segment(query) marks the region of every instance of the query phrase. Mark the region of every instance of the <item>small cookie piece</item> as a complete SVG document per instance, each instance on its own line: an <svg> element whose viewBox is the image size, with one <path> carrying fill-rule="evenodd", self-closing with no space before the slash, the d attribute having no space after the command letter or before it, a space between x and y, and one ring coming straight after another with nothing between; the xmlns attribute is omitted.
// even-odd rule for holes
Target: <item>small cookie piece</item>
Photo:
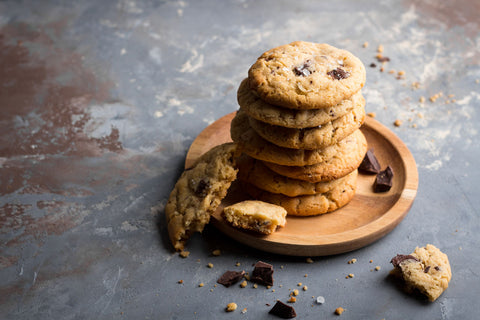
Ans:
<svg viewBox="0 0 480 320"><path fill-rule="evenodd" d="M196 160L192 167L184 171L176 183L169 197L165 210L168 227L169 236L172 244L177 251L183 251L186 242L194 232L201 232L210 219L211 214L215 211L221 201L226 195L232 181L236 179L237 171L235 167L235 162L236 144L232 143L226 143L213 148Z"/></svg>
<svg viewBox="0 0 480 320"><path fill-rule="evenodd" d="M250 87L257 92L261 99L271 104L293 109L319 109L333 106L350 97L364 86L366 78L366 73L363 63L350 52L336 48L327 44L322 44L299 41L273 48L261 55L249 70L248 75Z"/></svg>
<svg viewBox="0 0 480 320"><path fill-rule="evenodd" d="M255 186L260 189L273 193L277 193L292 197L303 195L312 195L320 193L326 193L341 183L346 177L341 178L330 181L313 183L306 181L291 178L278 174L271 170L262 162L245 155L243 155L237 159L237 164L239 171L237 175L239 180L245 181Z"/></svg>
<svg viewBox="0 0 480 320"><path fill-rule="evenodd" d="M302 166L316 164L332 158L346 146L343 140L336 144L323 149L307 150L283 148L267 141L257 134L250 126L248 116L239 109L231 124L231 137L241 148L243 152L256 159L270 162L282 165L293 166Z"/></svg>
<svg viewBox="0 0 480 320"><path fill-rule="evenodd" d="M404 280L406 291L411 293L417 290L424 295L431 301L435 301L447 288L452 276L451 269L447 255L443 253L433 245L428 244L424 247L417 247L414 252L409 255L398 255L390 260L394 267L391 274Z"/></svg>
<svg viewBox="0 0 480 320"><path fill-rule="evenodd" d="M304 149L311 150L325 148L337 143L358 129L363 123L365 119L365 109L361 106L356 106L352 111L332 121L316 127L299 129L289 128L268 124L249 117L250 126L261 136L268 141L282 147L296 149Z"/></svg>
<svg viewBox="0 0 480 320"><path fill-rule="evenodd" d="M357 176L357 169L350 176L331 190L325 193L321 193L313 195L306 195L294 197L290 197L280 194L271 193L260 189L250 184L246 184L245 188L246 192L250 194L254 198L281 206L287 210L287 215L298 216L310 216L322 214L334 211L348 204L355 195Z"/></svg>
<svg viewBox="0 0 480 320"><path fill-rule="evenodd" d="M286 166L264 161L264 164L273 171L281 175L295 179L302 180L314 183L325 181L329 181L341 178L348 174L357 168L361 162L367 150L367 142L365 137L360 130L356 130L354 133L338 143L338 152L331 158L316 164L304 166Z"/></svg>
<svg viewBox="0 0 480 320"><path fill-rule="evenodd" d="M276 231L277 227L284 227L286 223L286 219L287 211L282 207L261 201L246 200L224 208L224 219L235 227L250 230L264 234L270 234Z"/></svg>
<svg viewBox="0 0 480 320"><path fill-rule="evenodd" d="M248 79L243 79L237 92L237 100L241 109L251 117L260 121L274 125L290 128L306 128L315 127L332 121L342 116L351 111L354 107L358 106L365 107L365 100L360 91L355 94L350 98L342 101L338 104L334 106L326 108L305 110L295 110L273 105L261 100L259 96L254 91L249 88Z"/></svg>

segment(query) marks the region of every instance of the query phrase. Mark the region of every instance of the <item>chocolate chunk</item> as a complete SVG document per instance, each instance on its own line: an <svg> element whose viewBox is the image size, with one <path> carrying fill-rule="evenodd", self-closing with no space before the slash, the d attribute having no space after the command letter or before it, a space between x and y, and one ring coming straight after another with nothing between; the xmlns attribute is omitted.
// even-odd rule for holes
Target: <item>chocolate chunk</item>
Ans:
<svg viewBox="0 0 480 320"><path fill-rule="evenodd" d="M424 273L428 273L431 267L432 266L428 266L424 269Z"/></svg>
<svg viewBox="0 0 480 320"><path fill-rule="evenodd" d="M436 271L440 271L441 270L439 266L435 266L434 268Z"/></svg>
<svg viewBox="0 0 480 320"><path fill-rule="evenodd" d="M296 313L293 307L290 306L280 301L277 301L273 308L269 311L269 313L277 316L284 319L291 319L296 317Z"/></svg>
<svg viewBox="0 0 480 320"><path fill-rule="evenodd" d="M210 183L209 183L203 179L199 181L197 186L195 189L195 194L200 197L205 197L208 193L211 187Z"/></svg>
<svg viewBox="0 0 480 320"><path fill-rule="evenodd" d="M296 66L295 66L293 70L296 76L308 76L315 71L314 69L314 65L313 65L311 60L306 60L302 65Z"/></svg>
<svg viewBox="0 0 480 320"><path fill-rule="evenodd" d="M390 58L385 56L379 56L378 58L377 56L377 61L383 63L381 62L386 62L390 61Z"/></svg>
<svg viewBox="0 0 480 320"><path fill-rule="evenodd" d="M224 273L217 281L217 283L224 285L226 287L228 287L236 283L241 279L242 279L245 273L245 271L231 271L229 270Z"/></svg>
<svg viewBox="0 0 480 320"><path fill-rule="evenodd" d="M397 254L396 256L392 258L390 262L391 262L394 267L399 267L399 266L403 261L408 260L413 260L419 262L420 260L411 255L407 255Z"/></svg>
<svg viewBox="0 0 480 320"><path fill-rule="evenodd" d="M376 179L374 185L374 192L378 193L381 192L385 192L390 190L392 186L393 175L393 171L391 167L387 165L387 168L383 171L381 171L377 174Z"/></svg>
<svg viewBox="0 0 480 320"><path fill-rule="evenodd" d="M376 66L376 64L375 63L372 63L371 62L370 67L375 68Z"/></svg>
<svg viewBox="0 0 480 320"><path fill-rule="evenodd" d="M273 266L267 263L260 261L258 261L255 265L251 277L251 281L268 286L274 285L273 284Z"/></svg>
<svg viewBox="0 0 480 320"><path fill-rule="evenodd" d="M381 167L374 153L373 149L369 149L366 154L359 167L359 170L365 173L369 173L376 174L380 172Z"/></svg>
<svg viewBox="0 0 480 320"><path fill-rule="evenodd" d="M340 80L348 78L350 75L350 73L346 71L339 67L337 68L332 70L326 73L333 79Z"/></svg>

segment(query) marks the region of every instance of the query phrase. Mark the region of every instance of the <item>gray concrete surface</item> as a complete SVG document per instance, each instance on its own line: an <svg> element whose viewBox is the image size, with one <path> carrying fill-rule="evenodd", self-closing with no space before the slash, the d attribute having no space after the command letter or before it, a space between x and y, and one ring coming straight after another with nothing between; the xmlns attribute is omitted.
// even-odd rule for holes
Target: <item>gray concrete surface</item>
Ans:
<svg viewBox="0 0 480 320"><path fill-rule="evenodd" d="M180 1L0 1L0 319L274 319L268 312L277 299L285 301L299 282L308 286L293 305L300 319L330 319L338 306L346 309L341 319L475 319L480 311L478 302L479 270L480 149L479 145L480 71L480 3L476 1ZM238 244L210 226L189 241L190 257L183 259L173 252L167 238L163 209L167 198L181 172L186 151L197 134L216 119L237 109L236 89L252 63L264 50L296 40L324 42L352 51L368 66L374 61L378 44L384 45L384 54L391 59L383 73L367 66L366 109L398 135L410 149L418 164L419 186L417 197L407 217L386 237L360 250L335 256L313 257L314 263L305 263L305 259L268 254ZM405 294L388 279L390 257L431 242L448 254L454 274L448 290L433 304ZM275 285L269 289L214 286L217 278L226 270L250 270L258 259L275 265ZM239 308L231 314L223 311L228 302L236 302ZM388 70L405 70L405 79L398 80ZM314 298L324 295L326 303L318 306ZM441 91L443 95L433 103L427 100ZM219 248L223 254L215 258L211 251ZM404 122L399 128L392 125L397 118ZM428 98L423 105L418 102L421 96ZM352 258L359 260L354 264L346 264Z"/></svg>

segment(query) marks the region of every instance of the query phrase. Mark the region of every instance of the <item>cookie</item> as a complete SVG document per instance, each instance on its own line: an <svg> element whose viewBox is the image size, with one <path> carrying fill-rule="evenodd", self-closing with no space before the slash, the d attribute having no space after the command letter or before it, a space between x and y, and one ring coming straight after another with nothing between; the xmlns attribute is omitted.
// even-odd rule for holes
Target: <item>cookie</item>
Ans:
<svg viewBox="0 0 480 320"><path fill-rule="evenodd" d="M277 194L262 190L250 184L245 184L245 190L253 197L259 200L275 204L281 206L287 210L288 215L299 216L312 216L331 212L340 208L349 203L354 196L356 189L357 171L355 170L348 178L326 193L320 193L313 195L305 195L294 197L289 197L281 194Z"/></svg>
<svg viewBox="0 0 480 320"><path fill-rule="evenodd" d="M302 166L291 166L281 165L266 161L264 161L264 164L273 171L279 174L290 178L302 180L314 183L322 181L329 181L341 178L359 167L367 150L367 142L365 137L360 130L356 130L355 132L343 140L339 142L338 152L331 158L317 164Z"/></svg>
<svg viewBox="0 0 480 320"><path fill-rule="evenodd" d="M342 101L338 104L327 108L304 110L297 110L276 106L263 101L248 85L248 79L244 79L240 85L237 94L237 100L241 109L251 117L260 121L274 125L290 128L302 128L315 127L326 123L336 119L344 115L356 106L365 106L365 100L360 91L348 99Z"/></svg>
<svg viewBox="0 0 480 320"><path fill-rule="evenodd" d="M284 227L286 223L286 219L287 211L282 207L261 201L251 200L246 200L224 208L224 216L225 220L235 227L249 230L265 234L270 234L276 231L277 227Z"/></svg>
<svg viewBox="0 0 480 320"><path fill-rule="evenodd" d="M310 165L326 161L334 157L341 149L345 147L343 140L336 144L323 149L310 150L296 149L292 149L281 147L267 141L257 134L250 126L248 116L240 109L233 119L231 125L231 137L241 148L243 152L256 159L270 162L282 165L291 166L301 166Z"/></svg>
<svg viewBox="0 0 480 320"><path fill-rule="evenodd" d="M170 195L167 203L165 209L166 218L168 226L169 237L174 248L178 251L182 251L187 241L193 232L201 232L209 221L212 214L226 195L232 181L236 179L238 169L235 168L236 145L233 143L227 143L213 148L196 160L192 167L184 171L176 183Z"/></svg>
<svg viewBox="0 0 480 320"><path fill-rule="evenodd" d="M345 138L359 128L363 123L365 119L365 110L363 106L358 105L350 112L337 119L322 125L316 127L299 129L281 127L265 123L250 117L249 118L250 126L261 136L268 141L282 147L297 149L305 149L309 150L325 148L334 144Z"/></svg>
<svg viewBox="0 0 480 320"><path fill-rule="evenodd" d="M245 155L243 155L237 159L237 165L239 170L238 175L238 179L249 183L260 189L273 193L282 194L291 197L302 195L312 195L320 193L325 193L331 190L342 182L346 177L326 182L321 182L311 183L306 181L289 178L278 174L272 171L259 160L254 159Z"/></svg>
<svg viewBox="0 0 480 320"><path fill-rule="evenodd" d="M249 84L251 89L256 91L261 99L271 104L293 109L316 109L334 106L349 98L364 86L366 79L365 67L361 61L348 51L339 49L329 45L299 41L273 48L261 55L248 71Z"/></svg>
<svg viewBox="0 0 480 320"><path fill-rule="evenodd" d="M428 244L424 247L417 247L414 252L409 255L398 255L391 259L391 263L395 266L391 274L400 278L404 281L406 291L411 293L417 291L423 294L431 301L435 301L447 288L452 276L451 269L447 255L443 253L433 245Z"/></svg>

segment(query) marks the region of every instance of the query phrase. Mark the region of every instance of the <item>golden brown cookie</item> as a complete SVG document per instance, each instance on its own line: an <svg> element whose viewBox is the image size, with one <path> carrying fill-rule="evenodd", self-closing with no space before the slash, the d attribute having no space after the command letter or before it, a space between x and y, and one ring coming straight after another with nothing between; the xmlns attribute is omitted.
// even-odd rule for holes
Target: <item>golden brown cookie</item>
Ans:
<svg viewBox="0 0 480 320"><path fill-rule="evenodd" d="M335 144L349 135L359 128L363 123L365 119L365 110L363 106L358 105L350 112L330 122L316 127L299 129L282 127L265 123L249 117L250 126L261 136L266 140L279 146L287 148L312 150L325 148Z"/></svg>
<svg viewBox="0 0 480 320"><path fill-rule="evenodd" d="M294 197L290 197L280 194L271 193L260 189L250 184L245 183L245 188L246 192L256 199L278 205L284 207L287 211L288 215L301 216L310 216L322 214L334 211L348 204L354 196L356 189L357 171L354 171L350 176L341 183L326 193L320 193L313 195L305 195Z"/></svg>
<svg viewBox="0 0 480 320"><path fill-rule="evenodd" d="M346 177L326 182L319 182L313 183L301 180L289 178L276 173L269 169L262 161L254 159L244 154L237 159L237 166L239 170L238 175L238 179L250 183L258 188L272 193L283 194L290 197L293 197L301 195L312 195L320 193L325 193L331 190L342 182Z"/></svg>
<svg viewBox="0 0 480 320"><path fill-rule="evenodd" d="M236 145L233 143L227 143L213 148L199 158L192 167L184 171L176 183L169 197L165 210L168 227L169 236L172 244L177 251L183 250L186 242L194 232L201 232L209 221L212 214L226 195L232 181L236 179L238 169L235 168L235 161Z"/></svg>
<svg viewBox="0 0 480 320"><path fill-rule="evenodd" d="M287 212L283 207L257 200L246 200L224 208L224 216L225 220L235 227L242 229L250 230L264 234L270 234L276 231L277 227L284 227L286 223L286 218Z"/></svg>
<svg viewBox="0 0 480 320"><path fill-rule="evenodd" d="M365 137L360 130L356 130L354 133L347 137L339 143L341 147L333 157L317 164L302 166L287 166L265 161L264 164L273 171L281 175L295 179L307 181L313 183L323 181L329 181L340 178L358 168L364 157L367 150L367 142Z"/></svg>
<svg viewBox="0 0 480 320"><path fill-rule="evenodd" d="M336 144L323 149L309 150L282 148L267 141L257 134L250 126L248 116L239 109L231 124L231 137L239 146L243 152L256 159L270 162L282 165L293 166L301 166L310 165L326 161L330 159L342 149L345 148L345 142L342 140Z"/></svg>
<svg viewBox="0 0 480 320"><path fill-rule="evenodd" d="M417 247L414 252L409 255L396 255L391 261L395 268L390 273L404 280L406 292L412 292L417 290L424 295L431 301L435 301L447 288L452 276L451 269L447 255L443 253L433 245L428 244L424 247Z"/></svg>
<svg viewBox="0 0 480 320"><path fill-rule="evenodd" d="M327 44L322 44L299 41L280 46L267 51L259 57L249 70L248 75L250 87L257 92L261 99L271 104L294 109L316 109L330 107L338 104L342 101L349 98L364 86L366 78L365 68L362 62L350 52L336 48Z"/></svg>
<svg viewBox="0 0 480 320"><path fill-rule="evenodd" d="M365 106L365 100L360 91L355 94L350 98L342 101L338 104L334 106L320 109L300 110L290 109L270 104L260 99L257 93L250 89L248 83L248 79L244 79L240 85L237 94L237 99L241 109L251 117L260 121L274 125L290 128L304 128L315 127L327 123L344 115L356 106Z"/></svg>

